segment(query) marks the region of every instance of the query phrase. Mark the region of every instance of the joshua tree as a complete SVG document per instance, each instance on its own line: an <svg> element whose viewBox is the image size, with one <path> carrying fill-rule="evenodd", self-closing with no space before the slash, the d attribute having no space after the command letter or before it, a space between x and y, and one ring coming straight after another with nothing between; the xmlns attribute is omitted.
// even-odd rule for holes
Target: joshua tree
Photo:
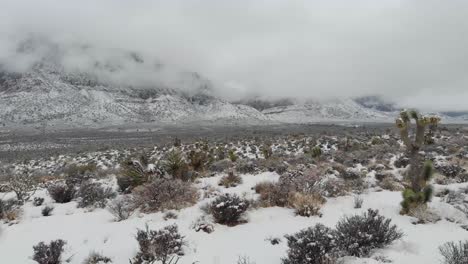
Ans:
<svg viewBox="0 0 468 264"><path fill-rule="evenodd" d="M314 158L320 158L321 154L322 156L322 151L320 147L321 146L313 146L315 147L311 148L311 156Z"/></svg>
<svg viewBox="0 0 468 264"><path fill-rule="evenodd" d="M409 174L411 181L411 188L407 188L403 193L404 200L402 203L403 213L408 213L410 209L421 204L423 204L429 201L432 193L432 187L427 183L432 175L432 165L429 161L424 163L419 152L427 140L428 135L425 135L425 130L427 126L431 126L432 130L440 122L440 118L436 117L423 117L415 111L405 111L400 112L400 117L396 120L396 124L400 131L401 138L406 147L408 156L410 160L410 165ZM411 119L415 119L416 126L414 138L410 134Z"/></svg>

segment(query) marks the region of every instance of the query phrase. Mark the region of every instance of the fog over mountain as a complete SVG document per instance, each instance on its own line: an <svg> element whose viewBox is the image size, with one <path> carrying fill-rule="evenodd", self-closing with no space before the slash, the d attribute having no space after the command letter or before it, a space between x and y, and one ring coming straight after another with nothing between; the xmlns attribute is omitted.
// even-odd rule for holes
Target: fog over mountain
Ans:
<svg viewBox="0 0 468 264"><path fill-rule="evenodd" d="M231 101L257 96L273 100L285 98L323 100L336 97L343 98L378 95L400 106L411 106L430 111L464 111L468 110L468 20L468 2L459 0L445 1L440 0L326 1L247 1L183 0L161 1L88 0L76 1L50 0L2 0L0 32L0 66L9 71L24 72L45 58L56 61L68 72L85 72L107 82L138 87L169 86L188 91L194 87L180 80L180 73L195 73L206 78L217 95Z"/></svg>

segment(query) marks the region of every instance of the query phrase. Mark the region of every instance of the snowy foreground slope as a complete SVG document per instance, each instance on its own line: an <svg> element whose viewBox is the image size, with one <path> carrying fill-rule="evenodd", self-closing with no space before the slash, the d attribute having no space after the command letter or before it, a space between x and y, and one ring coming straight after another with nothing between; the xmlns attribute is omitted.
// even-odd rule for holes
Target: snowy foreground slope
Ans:
<svg viewBox="0 0 468 264"><path fill-rule="evenodd" d="M413 225L411 217L399 215L401 196L400 192L380 191L376 192L371 190L362 195L364 202L362 209L353 209L353 196L347 196L328 199L322 210L323 216L307 218L294 215L293 210L277 207L253 209L248 212L248 222L234 227L229 227L216 224L214 233L195 232L190 226L202 213L200 206L208 202L210 198L202 199L195 206L179 211L177 219L163 220L163 213L133 215L130 219L120 222L114 222L112 215L104 209L98 209L91 211L76 208L76 203L54 204L55 208L53 215L48 217L41 216L40 207L33 207L29 202L25 207L20 223L9 226L3 223L0 238L0 254L2 263L36 263L31 260L32 246L41 241L48 241L60 238L68 242L65 256L71 257L70 263L81 263L93 251L112 257L113 263L122 264L127 263L136 254L138 246L134 237L138 228L142 229L147 225L152 229L157 229L176 222L182 234L186 236L188 244L185 250L186 255L180 259L179 264L205 263L210 264L236 263L240 256L248 256L252 262L259 264L280 264L286 252L287 248L283 235L293 233L318 223L333 227L341 216L362 213L368 208L379 209L382 215L390 218L405 234L402 240L396 242L387 248L375 252L373 256L383 255L394 263L439 263L438 246L445 242L466 239L468 235L458 224L450 222L444 219L435 223ZM266 172L256 175L243 175L243 185L227 189L216 185L221 176L200 179L198 187L214 186L222 192L236 193L250 197L256 196L252 188L255 184L266 180L275 181L279 176L275 173ZM429 205L435 212L444 210L444 215L456 218L460 217L455 209L440 202L438 197ZM374 259L361 259L346 257L344 263L384 263ZM279 236L283 241L278 245L272 245L265 239ZM35 196L45 197L47 205L52 203L51 198L42 191ZM452 188L460 188L468 185L456 184L445 187Z"/></svg>

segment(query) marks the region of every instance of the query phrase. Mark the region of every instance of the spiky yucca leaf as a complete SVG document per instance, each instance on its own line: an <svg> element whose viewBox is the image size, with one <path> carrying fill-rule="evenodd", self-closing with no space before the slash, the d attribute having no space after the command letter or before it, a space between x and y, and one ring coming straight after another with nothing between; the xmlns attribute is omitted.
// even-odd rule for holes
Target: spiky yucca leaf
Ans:
<svg viewBox="0 0 468 264"><path fill-rule="evenodd" d="M430 201L432 197L433 191L433 187L430 185L429 185L425 187L422 192L424 193L424 202L426 203Z"/></svg>
<svg viewBox="0 0 468 264"><path fill-rule="evenodd" d="M409 116L412 118L416 120L419 120L420 118L420 117L417 111L416 110L413 110L409 111Z"/></svg>
<svg viewBox="0 0 468 264"><path fill-rule="evenodd" d="M433 174L433 169L432 162L430 161L426 161L423 167L423 171L422 174L424 180L426 181L430 180Z"/></svg>

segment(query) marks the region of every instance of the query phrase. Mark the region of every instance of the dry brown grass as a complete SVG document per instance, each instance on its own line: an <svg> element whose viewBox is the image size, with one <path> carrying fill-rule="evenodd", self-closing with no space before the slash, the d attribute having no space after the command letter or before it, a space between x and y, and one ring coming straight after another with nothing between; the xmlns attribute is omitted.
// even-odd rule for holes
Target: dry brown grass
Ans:
<svg viewBox="0 0 468 264"><path fill-rule="evenodd" d="M322 206L326 201L320 194L310 194L294 193L290 198L289 202L297 215L308 217L317 215L321 216L320 210Z"/></svg>
<svg viewBox="0 0 468 264"><path fill-rule="evenodd" d="M219 186L223 186L226 188L235 187L242 183L242 179L240 176L233 174L235 173L231 171L225 176L221 178L218 184Z"/></svg>

